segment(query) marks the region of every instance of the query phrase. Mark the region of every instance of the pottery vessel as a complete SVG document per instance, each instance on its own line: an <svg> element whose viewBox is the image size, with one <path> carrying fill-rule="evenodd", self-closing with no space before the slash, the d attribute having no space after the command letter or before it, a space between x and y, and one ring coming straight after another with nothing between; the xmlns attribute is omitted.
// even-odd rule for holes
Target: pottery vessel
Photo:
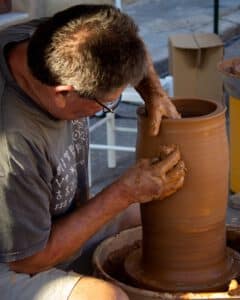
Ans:
<svg viewBox="0 0 240 300"><path fill-rule="evenodd" d="M142 251L136 251L128 261L130 276L141 284L154 290L175 291L211 291L224 289L229 282L232 270L232 260L227 251L225 233L225 222L228 192L229 155L225 121L225 108L218 103L207 99L174 99L173 101L182 116L180 120L163 119L158 137L150 137L147 132L147 120L144 108L139 108L138 115L137 158L150 158L159 156L159 145L166 144L178 144L187 169L184 187L176 193L168 198L161 201L155 201L140 205L141 209L143 232L143 240Z"/></svg>

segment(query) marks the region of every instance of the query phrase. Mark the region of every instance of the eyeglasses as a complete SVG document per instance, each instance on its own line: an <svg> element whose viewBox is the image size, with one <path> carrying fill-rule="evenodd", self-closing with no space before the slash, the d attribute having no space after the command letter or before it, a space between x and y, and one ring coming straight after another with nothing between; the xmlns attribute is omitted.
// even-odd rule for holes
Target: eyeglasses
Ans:
<svg viewBox="0 0 240 300"><path fill-rule="evenodd" d="M119 98L113 101L109 102L103 103L97 99L95 98L90 99L94 101L98 104L103 107L103 111L104 113L109 112L114 113L114 111L117 107L119 104L121 100L121 96L120 94Z"/></svg>
<svg viewBox="0 0 240 300"><path fill-rule="evenodd" d="M76 90L73 91L78 94L81 97L88 98L89 100L90 101L94 101L104 109L102 110L104 113L109 112L114 113L115 108L116 109L120 102L122 97L122 95L119 96L116 100L109 102L103 103L96 98L89 98L88 97L81 94ZM68 93L62 92L62 94L66 94Z"/></svg>

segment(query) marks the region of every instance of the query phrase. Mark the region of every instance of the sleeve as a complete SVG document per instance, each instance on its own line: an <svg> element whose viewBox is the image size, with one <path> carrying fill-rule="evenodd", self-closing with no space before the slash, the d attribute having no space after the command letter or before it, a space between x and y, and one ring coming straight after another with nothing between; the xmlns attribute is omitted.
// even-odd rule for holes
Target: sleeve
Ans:
<svg viewBox="0 0 240 300"><path fill-rule="evenodd" d="M18 260L32 255L44 248L49 238L51 228L50 201L52 193L51 190L51 171L46 157L39 147L28 142L24 137L15 135L10 137L6 143L1 145L1 150L0 167L1 171L0 176L0 262L8 262Z"/></svg>

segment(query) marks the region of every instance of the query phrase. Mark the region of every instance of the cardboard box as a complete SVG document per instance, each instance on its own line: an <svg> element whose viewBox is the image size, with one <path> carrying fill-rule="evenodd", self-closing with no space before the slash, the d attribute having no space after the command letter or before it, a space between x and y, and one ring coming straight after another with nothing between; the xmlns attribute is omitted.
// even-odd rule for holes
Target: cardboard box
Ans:
<svg viewBox="0 0 240 300"><path fill-rule="evenodd" d="M169 71L172 75L174 79L174 97L197 97L208 98L222 102L223 100L223 82L221 74L217 69L217 64L223 59L224 49L223 43L218 35L209 33L205 34L205 33L199 34L194 33L190 34L173 35L169 37Z"/></svg>

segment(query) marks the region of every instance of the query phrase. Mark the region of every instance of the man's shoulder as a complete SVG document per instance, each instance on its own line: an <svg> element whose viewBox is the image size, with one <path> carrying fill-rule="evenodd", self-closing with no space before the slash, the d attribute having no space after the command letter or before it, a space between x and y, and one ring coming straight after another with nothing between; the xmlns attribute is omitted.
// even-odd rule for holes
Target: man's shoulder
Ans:
<svg viewBox="0 0 240 300"><path fill-rule="evenodd" d="M3 77L4 78L0 78L1 83L5 79L8 67L7 68L6 58L7 48L15 43L21 42L30 38L36 29L46 18L41 18L43 19L37 19L29 21L28 22L10 26L2 30L0 30L0 73L2 73Z"/></svg>
<svg viewBox="0 0 240 300"><path fill-rule="evenodd" d="M6 40L10 42L14 42L16 38L16 42L17 41L23 40L30 37L34 32L39 25L43 22L49 18L41 18L39 19L35 19L28 21L27 22L14 25L12 25L0 31L0 38L1 36L0 43L1 43L5 41L6 43Z"/></svg>
<svg viewBox="0 0 240 300"><path fill-rule="evenodd" d="M45 18L33 19L29 20L25 22L12 25L6 27L0 31L0 33L11 32L24 32L34 30L42 23L49 19L50 18L43 17Z"/></svg>

